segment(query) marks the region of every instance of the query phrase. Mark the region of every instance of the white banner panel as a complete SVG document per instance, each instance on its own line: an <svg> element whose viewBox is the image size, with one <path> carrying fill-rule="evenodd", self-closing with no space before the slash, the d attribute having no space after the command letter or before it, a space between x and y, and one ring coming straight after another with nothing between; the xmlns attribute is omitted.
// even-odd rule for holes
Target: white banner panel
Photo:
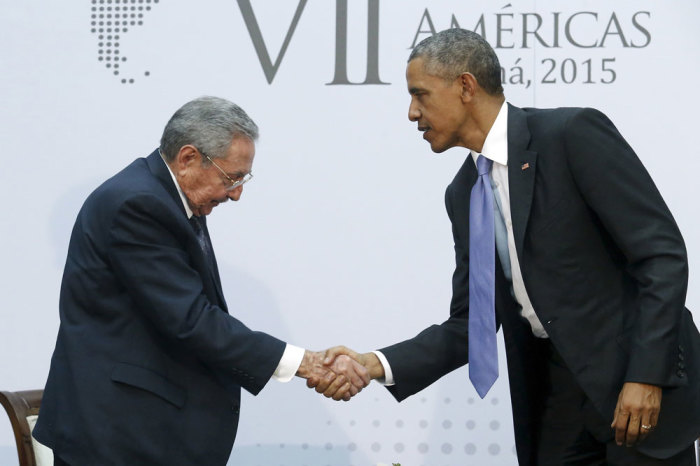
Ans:
<svg viewBox="0 0 700 466"><path fill-rule="evenodd" d="M252 180L239 203L220 206L208 220L231 313L252 327L313 350L343 343L362 352L400 341L447 317L454 260L450 225L443 206L444 189L468 153L460 148L435 156L406 117L409 102L404 76L406 60L414 44L434 32L456 25L482 33L501 57L507 100L520 107L592 106L609 115L646 165L675 216L688 246L691 273L687 305L699 317L700 223L697 219L700 161L693 139L700 97L691 87L700 71L700 3L695 0L554 1L468 2L452 0L310 0L270 1L101 0L70 2L0 0L0 96L0 139L4 155L0 189L6 208L2 221L1 263L0 390L43 388L58 327L58 293L72 223L85 197L102 181L157 146L163 126L181 104L200 95L218 95L240 104L262 129ZM463 367L400 405L376 383L349 403L333 403L308 390L298 378L285 385L272 380L258 397L244 396L238 435L229 465L310 465L513 465L515 458L507 380L502 376L485 400L478 400ZM0 464L17 464L8 421L0 420ZM501 375L506 373L501 346Z"/></svg>

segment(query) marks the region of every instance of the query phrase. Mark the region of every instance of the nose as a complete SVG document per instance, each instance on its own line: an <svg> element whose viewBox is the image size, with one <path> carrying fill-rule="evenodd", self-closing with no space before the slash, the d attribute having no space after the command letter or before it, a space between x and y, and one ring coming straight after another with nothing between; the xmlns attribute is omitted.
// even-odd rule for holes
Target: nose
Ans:
<svg viewBox="0 0 700 466"><path fill-rule="evenodd" d="M243 186L239 186L234 189L230 191L227 192L227 197L232 200L237 202L240 198L242 194L243 188Z"/></svg>
<svg viewBox="0 0 700 466"><path fill-rule="evenodd" d="M408 115L408 119L413 122L418 121L420 117L420 112L417 107L417 106L413 100L412 100L409 106Z"/></svg>

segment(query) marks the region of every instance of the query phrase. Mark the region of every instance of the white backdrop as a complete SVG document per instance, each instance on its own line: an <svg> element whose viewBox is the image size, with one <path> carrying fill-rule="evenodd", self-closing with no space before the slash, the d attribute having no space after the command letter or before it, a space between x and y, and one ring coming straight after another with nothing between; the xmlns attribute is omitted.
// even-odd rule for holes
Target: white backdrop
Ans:
<svg viewBox="0 0 700 466"><path fill-rule="evenodd" d="M402 340L447 317L454 260L450 227L443 205L444 189L468 153L460 148L435 156L407 118L408 97L404 80L405 61L415 40L455 24L483 33L499 54L505 74L507 100L518 106L593 106L607 112L647 166L675 216L688 246L691 273L688 306L700 315L697 265L700 245L700 224L696 217L700 158L693 140L697 122L693 109L700 105L694 79L700 74L700 3L696 0L637 0L472 2L440 0L269 1L101 0L70 2L0 0L0 140L3 152L0 191L6 209L1 221L0 269L0 390L43 388L58 327L58 293L70 231L75 216L88 192L137 157L145 156L157 146L163 126L181 103L204 94L232 99L248 111L262 129L252 181L240 202L219 207L208 220L231 312L250 326L301 346L318 349L342 343L363 352ZM229 465L364 465L397 462L407 465L515 465L507 380L502 376L484 401L478 399L462 368L400 405L376 383L349 403L333 403L306 389L300 378L284 385L272 380L259 396L244 395L239 432ZM0 464L17 464L9 421L0 415ZM268 50L270 64L256 52L255 43ZM347 41L347 61L335 36ZM370 84L341 84L345 64L349 82ZM289 33L295 12L300 12L295 28Z"/></svg>

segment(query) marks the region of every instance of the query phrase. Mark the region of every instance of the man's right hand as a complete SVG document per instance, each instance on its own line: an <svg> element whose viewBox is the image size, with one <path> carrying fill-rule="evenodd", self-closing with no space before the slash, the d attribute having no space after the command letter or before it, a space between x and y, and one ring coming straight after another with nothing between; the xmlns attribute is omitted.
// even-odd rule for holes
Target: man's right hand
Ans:
<svg viewBox="0 0 700 466"><path fill-rule="evenodd" d="M367 385L370 379L379 379L385 376L384 369L377 356L372 352L361 354L354 351L344 346L336 346L325 351L324 365L333 369L338 364L347 364L348 359L362 366L368 374ZM336 399L334 395L342 386L342 381L325 378L308 378L307 385L310 388L315 388L318 393L322 393L326 396Z"/></svg>
<svg viewBox="0 0 700 466"><path fill-rule="evenodd" d="M368 370L362 365L348 356L334 353L333 358L329 361L327 352L313 352L306 350L300 368L295 375L307 379L307 386L311 388L316 387L316 391L329 398L347 401L358 393L371 382Z"/></svg>

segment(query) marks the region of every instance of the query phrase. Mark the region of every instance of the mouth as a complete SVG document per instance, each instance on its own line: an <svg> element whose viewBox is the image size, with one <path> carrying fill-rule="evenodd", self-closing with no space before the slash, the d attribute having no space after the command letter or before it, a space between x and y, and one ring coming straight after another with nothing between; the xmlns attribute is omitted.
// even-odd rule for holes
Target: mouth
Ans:
<svg viewBox="0 0 700 466"><path fill-rule="evenodd" d="M423 138L426 140L428 132L432 129L428 126L418 126L418 131L422 132L423 134Z"/></svg>

